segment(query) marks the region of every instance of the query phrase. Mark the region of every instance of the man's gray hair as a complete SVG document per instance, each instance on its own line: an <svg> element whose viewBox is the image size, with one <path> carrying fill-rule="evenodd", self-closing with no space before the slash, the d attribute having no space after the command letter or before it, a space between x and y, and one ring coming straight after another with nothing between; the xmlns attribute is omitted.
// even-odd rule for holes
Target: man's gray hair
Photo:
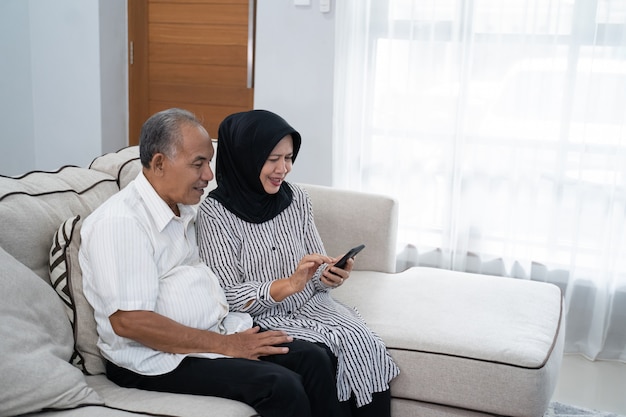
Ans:
<svg viewBox="0 0 626 417"><path fill-rule="evenodd" d="M155 154L162 153L171 160L176 156L176 152L182 140L181 126L186 123L190 123L197 126L201 126L201 124L194 114L186 110L177 108L171 108L154 114L144 123L141 130L139 143L140 159L142 166L146 168L150 168L150 163Z"/></svg>

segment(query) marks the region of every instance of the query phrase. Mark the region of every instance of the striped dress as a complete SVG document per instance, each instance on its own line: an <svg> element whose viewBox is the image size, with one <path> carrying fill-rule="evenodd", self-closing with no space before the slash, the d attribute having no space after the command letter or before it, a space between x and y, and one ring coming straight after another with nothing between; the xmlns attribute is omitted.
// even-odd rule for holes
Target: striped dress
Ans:
<svg viewBox="0 0 626 417"><path fill-rule="evenodd" d="M372 393L388 390L390 382L400 371L388 353L381 339L368 328L357 311L338 302L331 297L330 288L321 283L320 279L324 264L301 292L288 297L281 302L275 302L270 296L270 284L276 279L288 277L293 273L302 257L311 253L326 253L314 223L311 201L305 191L296 185L288 184L293 189L293 200L290 206L273 219L260 224L249 223L236 216L212 198L206 198L199 208L197 222L197 234L201 257L218 276L225 291L231 311L247 312L252 315L255 322L263 328L286 331L296 339L325 343L338 358L337 381L337 393L340 401L347 401L354 392L359 407L372 401Z"/></svg>

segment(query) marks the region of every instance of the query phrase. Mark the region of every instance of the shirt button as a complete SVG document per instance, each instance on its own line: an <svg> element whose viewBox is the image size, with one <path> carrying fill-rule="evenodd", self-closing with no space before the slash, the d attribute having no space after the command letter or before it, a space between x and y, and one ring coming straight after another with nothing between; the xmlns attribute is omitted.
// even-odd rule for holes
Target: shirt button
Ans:
<svg viewBox="0 0 626 417"><path fill-rule="evenodd" d="M293 312L290 310L286 312L288 313L286 314L290 314Z"/></svg>
<svg viewBox="0 0 626 417"><path fill-rule="evenodd" d="M265 298L264 294L263 296L262 294L260 297L261 300L264 300Z"/></svg>
<svg viewBox="0 0 626 417"><path fill-rule="evenodd" d="M276 247L275 247L270 248L274 251L275 249L276 251Z"/></svg>

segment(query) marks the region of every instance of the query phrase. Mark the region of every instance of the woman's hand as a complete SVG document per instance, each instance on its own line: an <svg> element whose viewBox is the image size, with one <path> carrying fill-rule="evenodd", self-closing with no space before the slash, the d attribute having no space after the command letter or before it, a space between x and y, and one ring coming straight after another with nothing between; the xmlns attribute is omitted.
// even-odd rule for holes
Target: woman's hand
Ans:
<svg viewBox="0 0 626 417"><path fill-rule="evenodd" d="M350 276L350 272L352 271L354 263L354 259L350 258L347 262L344 269L340 268L330 265L324 270L321 279L322 283L330 287L337 287L343 284ZM339 260L337 257L332 264Z"/></svg>
<svg viewBox="0 0 626 417"><path fill-rule="evenodd" d="M270 290L270 294L275 301L279 302L290 296L303 290L308 282L313 276L317 269L324 263L333 263L337 260L326 256L318 254L310 254L303 257L298 264L297 268L290 277L276 280L272 284Z"/></svg>

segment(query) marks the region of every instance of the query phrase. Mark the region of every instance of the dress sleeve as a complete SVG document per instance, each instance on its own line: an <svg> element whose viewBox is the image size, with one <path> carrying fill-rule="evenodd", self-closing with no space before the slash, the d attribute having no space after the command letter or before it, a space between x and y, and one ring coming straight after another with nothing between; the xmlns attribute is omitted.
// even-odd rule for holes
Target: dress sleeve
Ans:
<svg viewBox="0 0 626 417"><path fill-rule="evenodd" d="M224 291L231 311L247 312L253 315L259 311L263 311L276 305L276 301L271 298L270 293L271 282L263 282L245 279L240 257L242 249L242 231L233 217L221 204L211 199L206 199L199 208L196 223L197 237L200 257L213 271L217 276Z"/></svg>

